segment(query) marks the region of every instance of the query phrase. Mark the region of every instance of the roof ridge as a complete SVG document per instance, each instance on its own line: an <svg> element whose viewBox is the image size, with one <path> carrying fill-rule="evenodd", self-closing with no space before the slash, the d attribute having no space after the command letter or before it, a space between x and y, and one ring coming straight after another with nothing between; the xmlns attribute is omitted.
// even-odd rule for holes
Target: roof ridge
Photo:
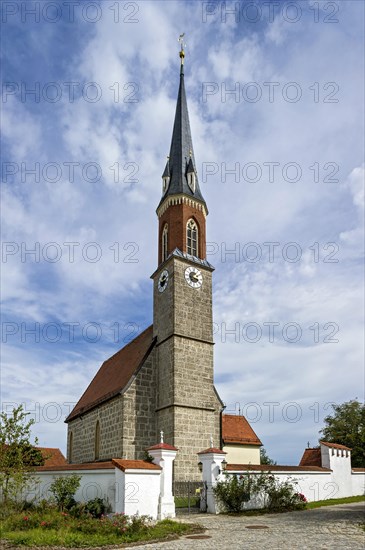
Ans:
<svg viewBox="0 0 365 550"><path fill-rule="evenodd" d="M66 419L66 423L84 414L93 409L102 403L115 397L125 388L129 387L129 383L142 366L151 352L156 342L156 338L153 337L153 325L150 325L130 342L124 346L102 363L91 381Z"/></svg>

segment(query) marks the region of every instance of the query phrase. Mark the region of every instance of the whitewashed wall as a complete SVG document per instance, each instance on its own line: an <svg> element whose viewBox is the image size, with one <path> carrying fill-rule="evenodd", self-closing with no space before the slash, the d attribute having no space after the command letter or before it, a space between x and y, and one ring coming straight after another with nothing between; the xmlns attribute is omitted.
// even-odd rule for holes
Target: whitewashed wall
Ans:
<svg viewBox="0 0 365 550"><path fill-rule="evenodd" d="M113 512L115 509L115 496L116 492L115 479L115 468L101 470L100 469L92 470L43 471L38 472L35 476L36 482L32 488L27 492L26 496L27 500L32 500L39 501L43 499L48 500L52 495L49 491L49 487L56 478L70 476L68 475L76 474L81 476L80 486L75 495L76 502L84 502L96 498L102 498L110 503Z"/></svg>
<svg viewBox="0 0 365 550"><path fill-rule="evenodd" d="M340 496L338 485L333 479L331 472L321 473L316 471L310 472L280 472L276 471L271 473L281 482L289 481L296 487L297 491L305 495L306 499L310 502L335 498L340 498ZM264 504L262 498L257 501L246 503L245 508L249 509L254 508L259 504L261 508ZM230 475L243 473L242 471L232 472L234 471L229 471ZM350 493L345 496L353 496L352 489L351 487ZM219 481L225 478L220 474Z"/></svg>
<svg viewBox="0 0 365 550"><path fill-rule="evenodd" d="M352 494L355 495L364 495L365 493L365 472L356 472L356 471L352 473L351 481L352 483Z"/></svg>
<svg viewBox="0 0 365 550"><path fill-rule="evenodd" d="M158 508L160 492L160 482L161 470L128 470L124 472L117 468L109 468L111 469L52 471L39 471L34 477L35 481L34 486L27 491L25 498L29 501L34 500L38 502L43 499L49 500L52 495L49 490L50 485L57 477L64 477L74 474L81 476L80 486L75 495L75 501L84 502L96 498L101 498L110 503L112 512L123 513L130 515L138 514L151 516L156 520L158 516Z"/></svg>
<svg viewBox="0 0 365 550"><path fill-rule="evenodd" d="M328 470L294 468L290 471L284 465L281 472L278 465L272 471L268 465L266 472L273 475L281 482L289 481L295 486L297 491L303 494L309 502L363 495L365 494L365 471L352 471L351 466L351 453L348 449L332 447L321 443L321 465ZM212 453L200 454L203 466L203 472L202 476L207 485L207 500L208 512L217 513L222 511L214 497L213 488L216 483L225 479L225 474L221 473L221 465L222 455ZM259 495L243 505L245 509L261 508L265 506L264 495ZM228 469L228 475L239 475L247 473L247 467L237 465L237 470ZM250 469L251 475L260 475L262 470L255 470L255 465L251 464Z"/></svg>
<svg viewBox="0 0 365 550"><path fill-rule="evenodd" d="M154 465L138 460L131 460L116 459L95 469L94 464L78 465L77 469L72 465L68 465L64 468L39 470L34 477L34 484L23 497L29 500L39 501L43 499L49 500L52 496L49 489L55 478L65 477L75 474L81 477L80 486L75 495L75 500L79 502L86 502L95 498L101 498L110 504L112 511L130 516L137 514L150 516L154 519L163 519L167 517L175 517L175 506L172 494L172 482L173 464L177 451L175 447L164 443L161 435L161 442L149 449L153 458Z"/></svg>
<svg viewBox="0 0 365 550"><path fill-rule="evenodd" d="M124 513L127 515L148 515L156 519L158 515L158 506L160 491L160 479L161 471L148 471L148 475L140 470L130 470L122 471L116 468L115 475L116 487L115 512L120 513Z"/></svg>

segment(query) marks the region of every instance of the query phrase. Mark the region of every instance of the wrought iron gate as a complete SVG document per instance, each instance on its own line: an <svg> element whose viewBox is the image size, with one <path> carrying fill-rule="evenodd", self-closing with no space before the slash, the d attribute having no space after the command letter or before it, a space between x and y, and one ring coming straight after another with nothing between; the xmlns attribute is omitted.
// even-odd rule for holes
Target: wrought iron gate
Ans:
<svg viewBox="0 0 365 550"><path fill-rule="evenodd" d="M189 514L206 512L207 506L207 488L205 482L189 481L173 481L173 493L175 500L176 514L182 514L187 513Z"/></svg>

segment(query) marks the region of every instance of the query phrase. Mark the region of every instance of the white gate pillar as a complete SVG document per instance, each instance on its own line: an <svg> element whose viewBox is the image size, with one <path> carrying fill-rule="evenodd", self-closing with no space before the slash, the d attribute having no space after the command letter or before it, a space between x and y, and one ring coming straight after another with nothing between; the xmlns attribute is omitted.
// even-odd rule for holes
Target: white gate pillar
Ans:
<svg viewBox="0 0 365 550"><path fill-rule="evenodd" d="M163 442L163 437L161 434L161 442L147 449L147 451L153 458L153 462L162 468L162 471L160 479L161 484L160 487L160 493L158 507L158 519L172 518L175 517L175 504L172 492L173 462L176 456L178 449L173 446Z"/></svg>
<svg viewBox="0 0 365 550"><path fill-rule="evenodd" d="M219 449L212 447L197 454L202 465L202 479L206 484L206 490L207 512L217 514L218 512L214 495L213 488L217 481L218 477L222 471L222 462L224 461L226 453Z"/></svg>

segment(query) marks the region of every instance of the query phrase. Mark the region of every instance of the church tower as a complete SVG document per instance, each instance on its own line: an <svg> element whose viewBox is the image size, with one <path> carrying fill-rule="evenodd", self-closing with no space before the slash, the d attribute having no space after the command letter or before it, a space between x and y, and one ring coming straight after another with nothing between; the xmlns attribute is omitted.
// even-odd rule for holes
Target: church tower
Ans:
<svg viewBox="0 0 365 550"><path fill-rule="evenodd" d="M221 423L220 418L223 405L214 387L213 372L212 273L214 269L206 259L206 219L208 209L200 189L193 148L184 82L184 51L182 46L180 53L181 60L179 89L170 152L162 178L162 196L157 209L158 223L158 268L152 276L154 283L154 311L153 334L156 339L156 391L156 421L158 429L164 431L166 441L179 449L174 467L174 480L200 479L197 454L203 448L209 447L212 436L215 446L219 447L221 442Z"/></svg>

